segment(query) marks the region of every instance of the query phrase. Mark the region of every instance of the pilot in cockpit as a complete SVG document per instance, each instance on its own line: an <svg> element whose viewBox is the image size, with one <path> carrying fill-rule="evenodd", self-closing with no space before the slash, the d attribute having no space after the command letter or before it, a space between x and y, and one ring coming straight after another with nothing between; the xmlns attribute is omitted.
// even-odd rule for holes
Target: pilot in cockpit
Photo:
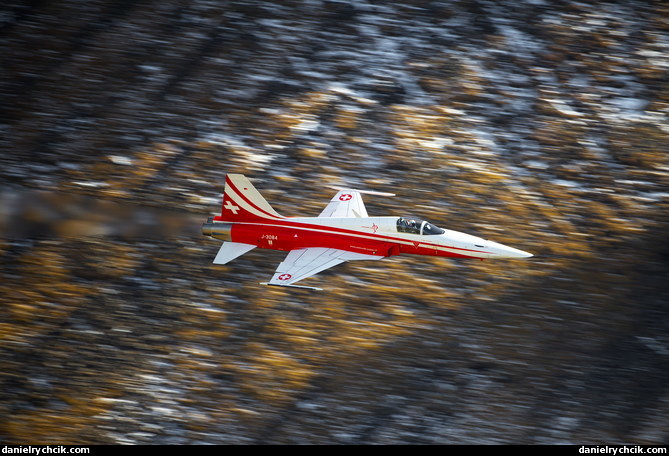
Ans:
<svg viewBox="0 0 669 456"><path fill-rule="evenodd" d="M400 217L397 221L397 231L400 232L416 234L432 235L441 234L445 232L444 230L426 221Z"/></svg>

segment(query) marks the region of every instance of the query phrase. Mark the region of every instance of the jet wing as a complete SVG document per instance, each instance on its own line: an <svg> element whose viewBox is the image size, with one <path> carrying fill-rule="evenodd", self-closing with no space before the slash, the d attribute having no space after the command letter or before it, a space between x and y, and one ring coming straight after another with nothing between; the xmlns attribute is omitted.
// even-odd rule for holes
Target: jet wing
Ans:
<svg viewBox="0 0 669 456"><path fill-rule="evenodd" d="M292 284L346 261L357 260L378 260L384 257L345 251L340 249L314 247L294 250L289 253L284 261L280 263L273 277L266 285L289 286L320 290L319 288L309 287L302 287Z"/></svg>
<svg viewBox="0 0 669 456"><path fill-rule="evenodd" d="M318 217L367 217L368 215L360 193L359 191L353 190L340 190L331 200L325 209L321 213Z"/></svg>
<svg viewBox="0 0 669 456"><path fill-rule="evenodd" d="M343 218L348 217L368 217L367 211L363 202L361 194L368 194L384 196L396 196L391 193L371 191L347 189L342 189L331 199L329 203L318 217L339 217Z"/></svg>

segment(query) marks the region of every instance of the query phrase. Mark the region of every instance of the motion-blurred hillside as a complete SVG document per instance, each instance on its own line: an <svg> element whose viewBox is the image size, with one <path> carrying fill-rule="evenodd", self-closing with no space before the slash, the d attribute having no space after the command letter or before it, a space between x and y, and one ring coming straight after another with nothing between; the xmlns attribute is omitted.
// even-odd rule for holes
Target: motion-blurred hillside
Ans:
<svg viewBox="0 0 669 456"><path fill-rule="evenodd" d="M297 1L7 1L0 8L0 185L0 258L0 439L5 443L617 443L666 444L669 437L668 235L669 183L669 7L662 1ZM396 198L366 196L369 214L421 216L441 226L482 236L534 253L532 259L488 262L399 257L380 262L345 264L308 280L326 291L318 293L262 287L284 255L259 249L223 267L210 264L219 245L200 235L199 224L218 211L226 172L245 173L280 214L316 216L340 184L396 193Z"/></svg>

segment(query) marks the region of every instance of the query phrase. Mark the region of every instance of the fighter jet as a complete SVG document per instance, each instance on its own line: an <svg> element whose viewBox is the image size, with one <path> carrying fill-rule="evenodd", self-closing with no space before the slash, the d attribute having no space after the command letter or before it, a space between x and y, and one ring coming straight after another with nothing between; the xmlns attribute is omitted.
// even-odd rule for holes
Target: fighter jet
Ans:
<svg viewBox="0 0 669 456"><path fill-rule="evenodd" d="M377 260L401 254L483 259L502 258L527 258L533 255L527 252L464 233L441 228L426 220L403 216L369 217L361 196L363 193L384 196L395 196L391 194L351 189L340 189L318 217L285 217L277 213L243 174L227 174L222 204L221 215L209 218L202 226L202 234L224 241L212 263L225 264L257 247L289 252L284 261L280 263L270 281L262 284L267 285L321 290L320 288L297 285L295 283L346 261L361 260Z"/></svg>

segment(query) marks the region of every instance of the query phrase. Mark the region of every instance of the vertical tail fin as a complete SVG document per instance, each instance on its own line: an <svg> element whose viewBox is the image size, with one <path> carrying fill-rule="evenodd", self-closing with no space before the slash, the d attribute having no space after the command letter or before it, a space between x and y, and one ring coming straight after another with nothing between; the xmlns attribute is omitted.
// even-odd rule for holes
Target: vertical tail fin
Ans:
<svg viewBox="0 0 669 456"><path fill-rule="evenodd" d="M243 174L227 174L226 179L221 215L214 219L220 221L238 222L247 221L255 221L261 219L275 219L283 217L276 212L256 189L250 181Z"/></svg>

